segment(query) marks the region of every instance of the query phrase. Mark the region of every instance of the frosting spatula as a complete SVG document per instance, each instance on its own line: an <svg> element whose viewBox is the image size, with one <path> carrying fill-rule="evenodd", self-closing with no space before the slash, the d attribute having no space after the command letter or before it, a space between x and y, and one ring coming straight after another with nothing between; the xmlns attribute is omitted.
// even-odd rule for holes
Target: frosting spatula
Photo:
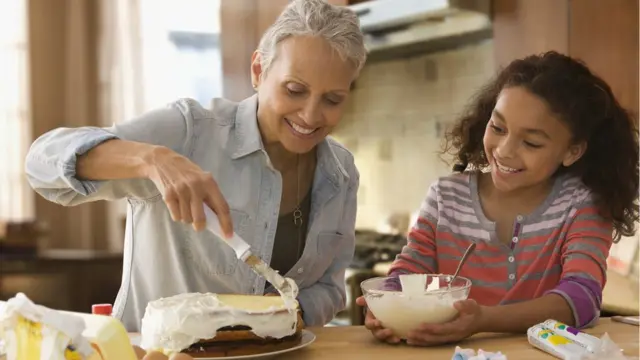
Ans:
<svg viewBox="0 0 640 360"><path fill-rule="evenodd" d="M259 257L253 254L248 243L244 240L235 232L230 239L225 239L217 215L206 205L204 205L204 211L206 218L206 228L228 245L233 249L238 259L245 263L257 274L265 278L283 296L292 296L296 298L298 294L298 289L296 285L292 280L288 281L276 271L269 266Z"/></svg>

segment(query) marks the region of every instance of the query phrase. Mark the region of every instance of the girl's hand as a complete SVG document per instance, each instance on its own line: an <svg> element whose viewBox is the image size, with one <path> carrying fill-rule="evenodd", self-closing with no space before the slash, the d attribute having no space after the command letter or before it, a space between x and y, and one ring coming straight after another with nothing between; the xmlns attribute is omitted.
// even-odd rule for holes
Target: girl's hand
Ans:
<svg viewBox="0 0 640 360"><path fill-rule="evenodd" d="M146 170L146 177L152 181L161 193L174 221L180 221L192 225L197 232L206 228L206 221L203 204L205 204L214 211L219 219L221 228L225 236L232 237L233 230L229 207L212 175L204 171L197 165L187 158L167 148L157 147L145 158Z"/></svg>
<svg viewBox="0 0 640 360"><path fill-rule="evenodd" d="M482 313L482 307L474 300L468 299L454 303L454 306L459 312L458 316L453 320L447 323L441 324L423 324L416 329L410 332L407 338L407 345L425 346L456 342L464 339L478 332L479 332Z"/></svg>
<svg viewBox="0 0 640 360"><path fill-rule="evenodd" d="M372 312L367 308L366 312L365 321L365 327L372 332L373 336L379 340L392 344L396 344L400 342L400 338L394 335L392 331L383 327L380 321L376 319ZM366 302L363 296L359 296L356 300L357 305L365 307L366 306Z"/></svg>

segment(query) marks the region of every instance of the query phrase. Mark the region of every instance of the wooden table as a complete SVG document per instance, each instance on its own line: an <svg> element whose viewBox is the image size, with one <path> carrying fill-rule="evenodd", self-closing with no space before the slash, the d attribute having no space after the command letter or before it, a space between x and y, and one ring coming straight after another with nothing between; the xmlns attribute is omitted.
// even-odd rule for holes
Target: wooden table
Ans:
<svg viewBox="0 0 640 360"><path fill-rule="evenodd" d="M381 343L375 340L369 331L362 327L333 327L309 328L317 337L314 343L303 349L278 357L279 360L287 360L294 359L305 360L338 358L343 359L390 360L388 359L451 360L456 345L451 345L425 348L413 347L405 345L390 345ZM482 349L489 351L500 351L507 356L509 360L534 360L553 359L555 358L532 347L524 335L516 335L508 336L496 334L484 334L473 337L458 345L464 348ZM639 327L615 322L607 318L601 320L597 326L586 331L599 337L606 332L624 351L626 356L639 356Z"/></svg>

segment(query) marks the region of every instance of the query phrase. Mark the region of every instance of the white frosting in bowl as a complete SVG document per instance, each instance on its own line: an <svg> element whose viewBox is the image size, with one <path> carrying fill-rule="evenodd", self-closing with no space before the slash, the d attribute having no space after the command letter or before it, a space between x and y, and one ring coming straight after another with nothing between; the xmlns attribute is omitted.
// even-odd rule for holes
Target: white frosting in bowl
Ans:
<svg viewBox="0 0 640 360"><path fill-rule="evenodd" d="M441 296L434 296L426 292L419 295L408 295L401 292L387 292L378 296L368 296L366 299L367 305L375 316L383 323L383 326L392 330L394 334L401 338L405 339L410 331L415 329L423 323L433 323L431 324L443 323L451 320L457 315L457 310L453 307L453 303L459 299L455 299L449 294L444 294Z"/></svg>
<svg viewBox="0 0 640 360"><path fill-rule="evenodd" d="M214 338L218 329L229 326L249 326L254 334L260 337L281 338L295 334L297 323L297 301L274 296L226 295L221 295L210 293L186 293L149 302L142 320L141 333L141 347L147 351L158 350L167 353L178 352L201 340Z"/></svg>
<svg viewBox="0 0 640 360"><path fill-rule="evenodd" d="M458 312L454 307L454 302L468 298L470 282L463 278L456 282L456 286L448 287L450 276L430 274L404 274L396 278L377 278L366 280L361 284L367 305L375 317L382 323L383 327L391 329L395 335L403 339L407 338L409 332L419 327L422 323L437 324L448 322L455 318Z"/></svg>

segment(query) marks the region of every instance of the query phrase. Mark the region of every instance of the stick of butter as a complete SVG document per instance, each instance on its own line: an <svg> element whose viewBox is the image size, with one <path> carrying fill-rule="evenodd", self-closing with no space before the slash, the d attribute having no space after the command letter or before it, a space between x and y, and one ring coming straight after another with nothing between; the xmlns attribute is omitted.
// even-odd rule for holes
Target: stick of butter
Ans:
<svg viewBox="0 0 640 360"><path fill-rule="evenodd" d="M15 297L0 305L0 339L4 341L6 360L133 360L137 359L123 325L116 319L108 316L74 313L54 310L35 304L22 293L18 293Z"/></svg>

